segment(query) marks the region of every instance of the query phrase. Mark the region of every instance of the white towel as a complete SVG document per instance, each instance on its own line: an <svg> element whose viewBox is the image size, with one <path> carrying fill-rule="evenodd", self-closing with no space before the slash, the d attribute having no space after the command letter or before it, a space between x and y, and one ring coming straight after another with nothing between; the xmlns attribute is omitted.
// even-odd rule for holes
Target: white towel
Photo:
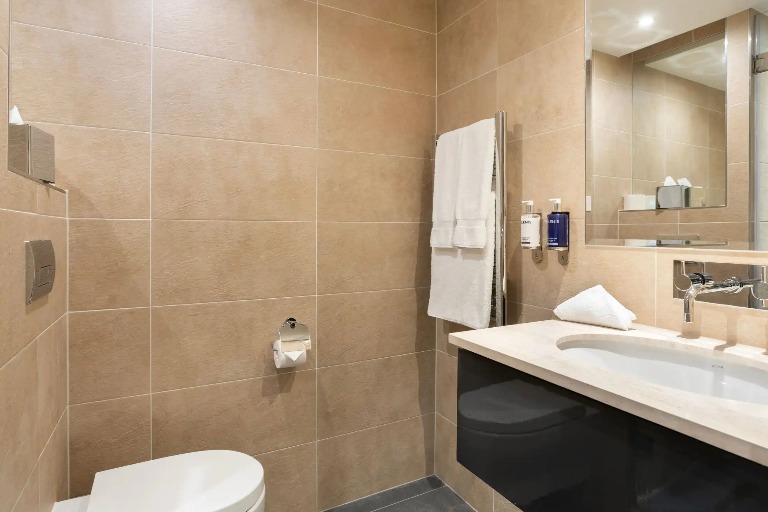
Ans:
<svg viewBox="0 0 768 512"><path fill-rule="evenodd" d="M457 130L442 134L438 140L435 161L435 169L433 199L433 222L430 239L430 247L452 248L455 224L456 202L461 145L461 133Z"/></svg>
<svg viewBox="0 0 768 512"><path fill-rule="evenodd" d="M599 284L582 292L560 304L553 312L562 320L601 326L624 330L629 330L632 322L637 318L635 314L626 308Z"/></svg>
<svg viewBox="0 0 768 512"><path fill-rule="evenodd" d="M489 210L489 193L492 187L495 149L495 119L485 119L460 130L462 137L456 205L456 225L452 244L457 247L474 248L484 248L486 241L486 220Z"/></svg>
<svg viewBox="0 0 768 512"><path fill-rule="evenodd" d="M481 249L459 248L432 248L431 285L428 312L430 316L455 322L476 329L487 328L490 321L494 258L495 254L495 233L494 196L491 192L488 199L489 211L486 217L486 236L485 247Z"/></svg>

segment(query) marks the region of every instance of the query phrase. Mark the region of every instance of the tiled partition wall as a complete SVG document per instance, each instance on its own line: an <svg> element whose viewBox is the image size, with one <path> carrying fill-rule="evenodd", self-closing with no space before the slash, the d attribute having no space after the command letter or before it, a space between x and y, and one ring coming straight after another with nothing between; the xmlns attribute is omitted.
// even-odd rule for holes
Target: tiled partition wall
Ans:
<svg viewBox="0 0 768 512"><path fill-rule="evenodd" d="M95 471L164 456L201 449L236 449L256 456L266 466L267 506L271 512L321 510L433 473L435 324L426 317L429 258L428 242L435 107L435 0L409 0L386 5L378 0L232 0L40 1L14 0L12 16L12 96L25 118L56 134L59 183L70 191L70 495L88 494ZM278 326L289 315L309 324L315 341L308 364L295 371L275 371L270 348Z"/></svg>
<svg viewBox="0 0 768 512"><path fill-rule="evenodd" d="M672 299L672 260L693 257L703 261L738 262L765 262L767 253L707 250L687 251L585 246L585 198L584 2L580 0L438 0L437 73L437 130L443 132L493 115L497 109L509 112L508 220L510 323L551 319L554 306L588 287L600 283L638 315L638 322L678 330L682 327L682 301ZM456 349L447 344L448 333L463 328L438 321L436 364L436 439L435 468L436 474L480 512L509 512L517 509L455 461L456 426ZM571 211L571 262L564 267L547 251L543 262L535 265L529 253L519 249L519 220L521 199L533 199L539 211L547 212L549 198L562 196L564 209ZM696 323L688 334L702 334L734 342L764 345L768 324L768 313L702 303L698 306ZM728 123L743 128L729 133L729 177L743 177L748 164L748 108L737 105L729 111ZM746 50L746 41L730 41L729 45ZM746 23L746 15L733 21Z"/></svg>
<svg viewBox="0 0 768 512"><path fill-rule="evenodd" d="M0 124L0 512L29 512L49 511L55 502L66 497L68 492L67 436L67 283L68 279L66 194L52 190L7 171L7 124ZM55 284L50 294L29 305L25 305L25 240L49 239L53 242L57 264ZM7 111L7 70L9 39L8 4L4 3L5 16L0 16L0 111Z"/></svg>

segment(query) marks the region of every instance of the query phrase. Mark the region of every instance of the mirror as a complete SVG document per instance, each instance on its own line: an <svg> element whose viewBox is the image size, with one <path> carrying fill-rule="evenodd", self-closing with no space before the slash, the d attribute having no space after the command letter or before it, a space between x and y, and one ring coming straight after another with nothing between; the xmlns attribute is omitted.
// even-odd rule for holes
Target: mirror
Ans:
<svg viewBox="0 0 768 512"><path fill-rule="evenodd" d="M759 173L760 136L750 126L760 127L760 74L752 75L752 61L758 50L760 22L768 8L767 0L652 0L641 2L630 0L592 0L588 3L587 58L587 157L586 168L587 242L591 244L725 248L732 249L760 248L760 225ZM768 204L764 216L768 222Z"/></svg>

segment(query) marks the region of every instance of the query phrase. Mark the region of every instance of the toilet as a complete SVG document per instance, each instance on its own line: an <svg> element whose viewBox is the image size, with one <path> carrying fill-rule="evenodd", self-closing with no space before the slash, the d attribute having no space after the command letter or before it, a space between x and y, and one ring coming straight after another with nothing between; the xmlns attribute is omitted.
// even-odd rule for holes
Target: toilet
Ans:
<svg viewBox="0 0 768 512"><path fill-rule="evenodd" d="M243 453L221 450L209 450L189 453L157 459L97 473L90 496L57 503L52 512L264 512L265 490L263 467L257 460Z"/></svg>

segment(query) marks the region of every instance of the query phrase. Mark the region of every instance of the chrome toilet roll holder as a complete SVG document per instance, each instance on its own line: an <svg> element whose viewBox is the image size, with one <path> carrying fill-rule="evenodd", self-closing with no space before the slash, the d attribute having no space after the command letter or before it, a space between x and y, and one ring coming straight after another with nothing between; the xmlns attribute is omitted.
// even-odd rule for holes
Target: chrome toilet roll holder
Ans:
<svg viewBox="0 0 768 512"><path fill-rule="evenodd" d="M278 340L282 345L284 351L293 350L311 350L311 339L308 327L304 324L300 323L293 317L288 317L278 329Z"/></svg>

